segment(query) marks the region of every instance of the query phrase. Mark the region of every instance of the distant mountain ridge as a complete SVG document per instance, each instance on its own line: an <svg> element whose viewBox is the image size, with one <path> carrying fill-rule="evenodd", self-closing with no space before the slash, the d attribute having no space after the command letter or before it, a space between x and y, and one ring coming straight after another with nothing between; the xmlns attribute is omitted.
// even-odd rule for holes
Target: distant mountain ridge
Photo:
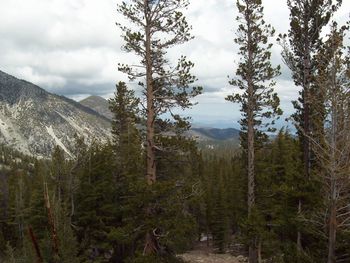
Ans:
<svg viewBox="0 0 350 263"><path fill-rule="evenodd" d="M217 128L200 128L196 127L198 128L191 128L191 131L198 134L198 135L202 136L208 140L217 140L221 141L234 139L239 138L239 135L240 131L236 129L232 128L221 129Z"/></svg>
<svg viewBox="0 0 350 263"><path fill-rule="evenodd" d="M107 100L99 96L96 96L92 95L94 96L90 96L78 102L81 104L92 109L97 112L101 115L111 120L112 120L113 116L112 112L109 109L109 104Z"/></svg>
<svg viewBox="0 0 350 263"><path fill-rule="evenodd" d="M215 141L234 140L238 140L240 131L236 129L232 128L221 129L217 128L209 128L195 127L190 130L187 134L192 137L198 141ZM109 109L109 105L107 100L99 96L90 96L80 101L80 103L86 106L91 108L107 118L112 119L113 115Z"/></svg>
<svg viewBox="0 0 350 263"><path fill-rule="evenodd" d="M110 131L111 125L110 120L92 109L68 98L50 93L39 87L27 81L16 78L4 72L0 71L0 143L9 146L26 154L41 157L49 157L54 147L58 146L65 151L68 156L73 157L73 152L76 135L84 137L87 143L93 140L102 141L107 141L110 137Z"/></svg>
<svg viewBox="0 0 350 263"><path fill-rule="evenodd" d="M107 100L98 96L91 96L81 101L80 103L65 97L50 93L39 87L27 81L16 78L4 72L0 71L0 144L10 147L25 154L43 158L49 158L55 146L58 146L66 152L67 156L74 157L74 147L76 135L85 138L86 143L90 144L93 140L105 142L111 138L111 124L112 114L109 109ZM234 142L238 139L239 131L232 128L228 129L204 128L197 127L191 129L187 135L201 142L208 143L229 141Z"/></svg>

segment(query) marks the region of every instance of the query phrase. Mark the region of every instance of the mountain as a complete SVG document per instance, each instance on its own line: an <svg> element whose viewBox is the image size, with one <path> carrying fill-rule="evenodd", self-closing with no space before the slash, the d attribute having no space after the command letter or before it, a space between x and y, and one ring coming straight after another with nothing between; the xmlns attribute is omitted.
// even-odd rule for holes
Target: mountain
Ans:
<svg viewBox="0 0 350 263"><path fill-rule="evenodd" d="M215 128L191 128L191 136L197 137L197 140L204 141L217 141L234 140L239 138L239 135L240 131L236 129L232 128L221 129Z"/></svg>
<svg viewBox="0 0 350 263"><path fill-rule="evenodd" d="M191 129L187 134L198 141L203 142L207 141L211 142L215 142L228 141L238 142L239 136L239 130L232 128L221 129L217 128L206 128L196 127ZM107 118L112 119L112 114L109 109L107 100L101 97L97 96L90 96L85 99L83 99L80 103L94 110Z"/></svg>
<svg viewBox="0 0 350 263"><path fill-rule="evenodd" d="M101 115L109 119L111 119L113 118L113 114L112 113L109 109L109 104L107 100L99 96L90 96L80 101L79 103L94 110L100 114Z"/></svg>
<svg viewBox="0 0 350 263"><path fill-rule="evenodd" d="M102 141L107 141L110 137L110 120L92 109L65 97L52 94L37 86L27 81L18 79L1 71L0 72L0 143L9 146L26 154L33 155L39 157L49 157L54 147L57 145L65 151L69 157L73 157L73 149L75 141L75 135L84 136L88 144L93 140Z"/></svg>

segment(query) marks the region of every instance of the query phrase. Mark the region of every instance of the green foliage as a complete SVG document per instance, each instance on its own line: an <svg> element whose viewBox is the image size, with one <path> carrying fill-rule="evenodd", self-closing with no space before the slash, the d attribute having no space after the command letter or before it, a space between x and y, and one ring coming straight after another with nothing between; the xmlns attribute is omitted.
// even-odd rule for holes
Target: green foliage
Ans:
<svg viewBox="0 0 350 263"><path fill-rule="evenodd" d="M236 74L237 78L231 80L230 84L241 89L244 93L236 93L228 96L226 100L236 103L240 103L243 117L240 122L243 133L247 132L248 118L251 115L255 131L257 138L262 128L266 128L270 123L265 121L282 114L279 104L279 98L272 88L275 84L274 78L280 74L280 66L273 68L270 61L272 44L268 40L274 36L275 32L271 25L266 24L263 18L263 7L261 1L253 0L245 0L243 1L237 1L237 6L240 13L236 20L239 24L235 42L239 47L240 60Z"/></svg>
<svg viewBox="0 0 350 263"><path fill-rule="evenodd" d="M166 56L169 49L177 45L185 43L192 39L191 28L181 10L188 8L189 0L168 0L152 1L136 0L129 2L123 2L118 5L118 12L129 21L131 25L127 25L118 22L117 25L121 28L124 41L124 51L136 54L140 59L139 65L134 66L130 66L126 64L119 63L119 70L128 75L129 79L134 80L139 80L138 84L143 88L145 97L152 97L152 101L147 101L148 107L154 109L155 117L158 118L165 113L170 113L174 121L181 117L178 115L173 115L172 110L176 108L186 109L193 106L192 98L200 94L203 88L199 87L190 87L197 79L190 72L194 66L193 62L189 61L185 56L181 56L178 60L177 64L173 66ZM143 115L147 115L146 111Z"/></svg>
<svg viewBox="0 0 350 263"><path fill-rule="evenodd" d="M271 131L274 118L280 115L279 100L273 88L280 69L271 65L271 48L270 39L274 34L274 29L263 20L263 9L261 0L238 0L238 30L235 42L239 47L240 60L235 78L229 83L241 90L227 97L229 101L241 104L241 149L233 149L232 145L224 141L214 149L206 147L199 153L196 143L183 135L190 128L189 119L174 113L174 109L185 109L194 105L192 98L201 93L201 87L190 87L197 80L190 72L194 64L182 56L174 67L166 57L169 48L192 39L189 26L181 10L190 4L185 0L168 0L154 1L132 0L118 4L118 12L133 23L130 27L121 25L126 51L135 53L141 60L137 67L120 64L118 69L127 74L132 81L138 79L145 99L137 99L124 82L117 83L115 95L110 101L110 109L113 113L112 130L113 139L105 144L97 141L87 146L82 138L77 138L72 159L67 159L63 151L57 145L50 159L36 160L0 145L0 261L7 263L31 263L39 260L34 247L35 239L44 262L61 263L133 263L182 262L176 255L192 248L204 234L217 253L224 253L240 241L247 247L260 248L264 261L273 263L320 262L327 257L327 225L329 214L328 163L314 162L321 154L314 150L311 156L312 171L305 177L305 154L300 151L308 137L301 133L306 129L312 130L313 139L324 151L325 160L329 161L327 144L329 130L330 98L340 93L333 107L341 109L338 127L347 132L349 65L349 55L342 46L347 27L338 28L334 23L328 40L321 42L322 30L329 22L332 15L340 6L342 0L288 0L291 25L288 35L282 36L283 56L292 71L295 84L304 87L296 104L297 113L293 116L299 128L299 139L282 129L275 138L269 138L267 132ZM348 262L350 236L348 230L338 229L336 250L339 261ZM247 208L248 144L255 157L252 163L254 199L253 205ZM145 179L145 163L150 159L144 148L150 145L155 157L156 179L149 184ZM349 138L345 136L339 148L344 157L335 159L348 175L347 154L342 151ZM337 184L342 186L340 209L347 209L348 190L342 176ZM151 236L156 253L145 256L145 237ZM302 234L303 251L299 251L296 243L298 232ZM58 254L54 250L54 228L57 234ZM154 130L153 137L144 138L150 127ZM154 111L150 126L147 119L150 111ZM338 217L348 222L346 211ZM29 237L28 229L32 230L36 238ZM314 216L322 214L322 223Z"/></svg>

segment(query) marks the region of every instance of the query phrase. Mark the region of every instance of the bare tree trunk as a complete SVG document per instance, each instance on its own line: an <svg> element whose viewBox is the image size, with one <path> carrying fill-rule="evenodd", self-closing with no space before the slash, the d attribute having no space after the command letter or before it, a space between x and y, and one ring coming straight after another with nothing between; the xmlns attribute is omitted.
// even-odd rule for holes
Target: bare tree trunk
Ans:
<svg viewBox="0 0 350 263"><path fill-rule="evenodd" d="M301 238L302 239L300 230L298 230L297 235L297 250L298 262L302 251L302 242ZM302 209L302 203L301 199L299 199L298 204L298 215L301 215Z"/></svg>
<svg viewBox="0 0 350 263"><path fill-rule="evenodd" d="M147 87L146 91L147 103L147 133L146 137L147 141L146 149L147 155L147 173L146 178L147 182L150 186L156 182L156 168L155 145L154 139L155 135L154 124L155 120L154 97L154 86L152 72L152 63L151 40L151 34L149 16L148 4L149 0L144 0L145 16L146 21L145 32L146 39L145 46L146 52L145 56L146 64L146 83ZM157 254L159 250L159 246L158 241L153 232L151 230L146 233L143 255L147 255L152 254ZM148 216L152 216L151 209L147 212Z"/></svg>
<svg viewBox="0 0 350 263"><path fill-rule="evenodd" d="M44 194L45 204L47 211L48 216L48 220L50 228L52 244L52 247L54 255L57 259L59 258L59 254L58 239L57 232L55 224L54 219L52 212L51 206L49 198L48 188L46 182L44 185Z"/></svg>
<svg viewBox="0 0 350 263"><path fill-rule="evenodd" d="M154 127L155 116L154 101L154 92L152 72L152 65L151 42L151 36L149 16L148 7L148 0L144 0L145 10L146 25L145 29L146 41L146 75L147 95L146 93L147 99L147 137L146 135L147 143L147 181L150 186L156 181L156 168L155 147L154 138L155 134Z"/></svg>
<svg viewBox="0 0 350 263"><path fill-rule="evenodd" d="M262 243L260 239L259 238L258 249L258 263L262 263Z"/></svg>
<svg viewBox="0 0 350 263"><path fill-rule="evenodd" d="M28 227L28 232L33 245L33 247L35 251L37 259L36 263L43 263L43 260L38 243L36 238L31 227Z"/></svg>
<svg viewBox="0 0 350 263"><path fill-rule="evenodd" d="M336 239L337 219L336 211L336 207L334 203L332 201L331 209L330 209L329 228L328 247L328 258L327 263L336 263L335 253Z"/></svg>
<svg viewBox="0 0 350 263"><path fill-rule="evenodd" d="M146 234L144 250L143 253L144 255L157 254L159 250L158 240L157 239L153 233L152 231L151 231Z"/></svg>
<svg viewBox="0 0 350 263"><path fill-rule="evenodd" d="M247 167L248 185L248 198L247 202L248 208L248 218L250 219L252 212L252 210L255 205L255 171L254 167L255 163L255 153L254 144L255 140L254 121L254 102L253 98L254 94L254 85L252 80L253 70L253 61L252 46L251 48L252 43L251 28L249 20L248 23L248 60L248 67L249 73L247 78L248 90L248 95L247 130L247 147L248 163ZM251 240L249 248L249 263L256 263L258 254L257 247L257 237L253 237L253 240Z"/></svg>
<svg viewBox="0 0 350 263"><path fill-rule="evenodd" d="M248 161L248 218L250 219L252 212L252 210L255 204L255 183L254 162L255 158L254 145L254 135L253 116L252 112L251 112L248 117L248 138L247 142L248 146L247 145ZM256 263L258 254L257 252L256 237L253 237L253 238L250 243L249 248L249 263ZM247 107L251 107L250 105Z"/></svg>
<svg viewBox="0 0 350 263"><path fill-rule="evenodd" d="M334 91L331 102L332 106L331 121L331 157L330 163L331 167L330 178L330 199L328 230L328 258L327 263L336 263L335 252L336 242L337 220L337 201L338 191L337 187L336 164L336 153L335 153L337 146L337 135L338 131L337 126L337 122L339 122L337 114L337 99ZM333 83L336 83L336 77L334 73L333 78Z"/></svg>

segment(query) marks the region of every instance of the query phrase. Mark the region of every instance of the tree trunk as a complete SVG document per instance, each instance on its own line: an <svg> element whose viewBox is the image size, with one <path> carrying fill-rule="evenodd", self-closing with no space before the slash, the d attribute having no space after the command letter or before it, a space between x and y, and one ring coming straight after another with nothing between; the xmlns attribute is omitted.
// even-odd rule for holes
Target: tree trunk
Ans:
<svg viewBox="0 0 350 263"><path fill-rule="evenodd" d="M337 183L336 169L337 163L335 150L337 147L337 124L338 120L337 115L337 100L335 94L333 94L332 101L331 120L332 124L331 128L331 162L331 166L330 179L331 177L330 186L330 197L331 197L329 210L330 212L329 217L328 232L329 230L328 237L328 258L327 263L336 263L335 253L336 245L337 218L337 198L338 194ZM336 79L332 81L336 84Z"/></svg>
<svg viewBox="0 0 350 263"><path fill-rule="evenodd" d="M301 238L302 239L300 230L298 230L297 233L297 259L299 263L299 259L301 255L302 249L302 242ZM301 214L302 210L302 203L301 199L299 199L298 204L298 217Z"/></svg>
<svg viewBox="0 0 350 263"><path fill-rule="evenodd" d="M152 72L152 65L151 42L151 36L149 16L148 7L148 0L144 0L145 11L146 25L145 30L146 40L145 45L146 43L146 75L147 95L146 93L147 99L147 136L146 134L147 144L146 146L147 150L147 181L150 186L156 181L156 168L155 147L154 138L155 134L154 127L155 116L154 103L154 92Z"/></svg>
<svg viewBox="0 0 350 263"><path fill-rule="evenodd" d="M334 203L330 206L332 206L330 210L329 227L328 247L328 258L327 263L336 263L335 251L336 241L336 231L337 227L336 212L336 208L334 204Z"/></svg>
<svg viewBox="0 0 350 263"><path fill-rule="evenodd" d="M150 16L149 12L148 5L149 0L144 0L145 16L146 23L145 30L145 35L146 39L145 44L146 54L145 52L146 68L146 82L147 112L147 123L146 121L147 129L146 139L147 141L146 147L147 157L147 172L146 179L149 186L153 185L156 181L156 168L155 145L154 139L155 135L154 124L155 120L154 97L154 86L153 79L152 60L151 41ZM152 230L149 230L146 235L144 248L143 255L157 254L159 250L159 246L157 238L153 234ZM147 216L152 217L151 209L148 209Z"/></svg>
<svg viewBox="0 0 350 263"><path fill-rule="evenodd" d="M248 71L249 71L247 79L248 89L248 98L247 125L247 160L248 192L248 198L247 202L248 208L248 219L251 219L252 210L255 204L255 171L254 167L255 163L255 153L254 144L255 140L254 121L254 86L252 78L253 78L253 63L252 40L252 35L250 23L248 20L248 37L247 42L248 50ZM256 237L253 237L250 243L249 250L249 263L256 263L257 261L258 254L256 241Z"/></svg>
<svg viewBox="0 0 350 263"><path fill-rule="evenodd" d="M52 246L53 252L55 256L55 260L57 259L58 261L59 256L58 237L57 232L55 224L54 218L51 207L48 190L47 183L45 183L44 186L44 197L46 209L47 209L48 221L50 228L51 239L52 241Z"/></svg>
<svg viewBox="0 0 350 263"><path fill-rule="evenodd" d="M253 115L251 112L248 117L248 138L247 142L248 146L247 148L248 152L248 219L250 219L251 218L252 210L255 204L255 185L254 162L255 158L254 145L254 132L253 119ZM253 237L250 243L249 250L249 263L256 263L257 261L257 255L258 257L256 242L256 237Z"/></svg>
<svg viewBox="0 0 350 263"><path fill-rule="evenodd" d="M258 263L262 263L262 244L261 240L259 240L258 247Z"/></svg>
<svg viewBox="0 0 350 263"><path fill-rule="evenodd" d="M254 245L250 245L249 248L249 258L248 256L249 263L258 263L258 250L255 243L252 244Z"/></svg>
<svg viewBox="0 0 350 263"><path fill-rule="evenodd" d="M36 259L37 257L36 263L43 263L43 260L38 243L36 238L31 227L28 227L28 232L36 254Z"/></svg>
<svg viewBox="0 0 350 263"><path fill-rule="evenodd" d="M144 255L157 254L159 250L159 246L157 238L155 236L152 231L151 231L147 233L145 239L145 244L143 253Z"/></svg>
<svg viewBox="0 0 350 263"><path fill-rule="evenodd" d="M302 94L303 100L303 117L302 115L303 122L302 126L303 130L303 153L304 173L307 179L310 177L311 167L311 146L309 137L311 133L310 110L311 103L310 92L310 88L311 76L310 72L311 68L311 60L309 47L310 43L307 37L304 44L304 50L303 71L303 96ZM302 236L300 230L298 230L297 235L297 252L299 256L303 250L302 243ZM303 200L299 199L298 206L298 215L300 215L302 210L302 201ZM307 27L308 20L304 21L305 27Z"/></svg>

